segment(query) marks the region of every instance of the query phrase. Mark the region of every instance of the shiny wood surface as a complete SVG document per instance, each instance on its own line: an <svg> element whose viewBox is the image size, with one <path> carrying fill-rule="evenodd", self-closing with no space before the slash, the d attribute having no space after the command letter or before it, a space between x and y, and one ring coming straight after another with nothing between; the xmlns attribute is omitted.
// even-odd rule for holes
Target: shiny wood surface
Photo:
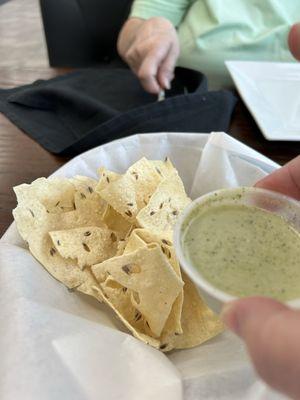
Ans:
<svg viewBox="0 0 300 400"><path fill-rule="evenodd" d="M62 69L53 69L48 67L47 55L38 4L38 0L12 0L0 7L0 88L8 88L29 83L37 79L47 79L66 72ZM68 159L51 155L16 127L0 113L0 237L12 221L11 211L16 205L12 187L23 182L30 182L41 176L47 176L65 163ZM270 142L264 139L253 119L240 99L234 113L229 133L242 142L250 146L282 165L300 153L300 142Z"/></svg>

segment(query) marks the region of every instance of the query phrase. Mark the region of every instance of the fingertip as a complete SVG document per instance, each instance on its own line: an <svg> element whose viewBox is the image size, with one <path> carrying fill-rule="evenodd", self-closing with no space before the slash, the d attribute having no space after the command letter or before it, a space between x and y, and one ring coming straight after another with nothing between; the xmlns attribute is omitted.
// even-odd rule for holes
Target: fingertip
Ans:
<svg viewBox="0 0 300 400"><path fill-rule="evenodd" d="M282 311L288 308L285 305L275 300L266 297L254 296L256 297L251 297L235 300L226 304L225 305L221 313L221 318L227 327L240 337L244 337L249 330L255 329L257 324L261 324L270 313Z"/></svg>
<svg viewBox="0 0 300 400"><path fill-rule="evenodd" d="M296 23L298 24L294 24L291 29L288 36L288 40L289 48L292 54L296 59L300 61L300 23Z"/></svg>

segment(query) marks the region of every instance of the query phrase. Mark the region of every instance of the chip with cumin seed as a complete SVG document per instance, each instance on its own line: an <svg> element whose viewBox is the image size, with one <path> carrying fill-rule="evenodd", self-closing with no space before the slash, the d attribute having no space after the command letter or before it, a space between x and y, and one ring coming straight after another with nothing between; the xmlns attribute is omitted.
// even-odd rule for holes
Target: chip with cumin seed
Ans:
<svg viewBox="0 0 300 400"><path fill-rule="evenodd" d="M63 258L56 249L48 233L51 230L59 227L61 222L60 219L61 214L49 214L41 204L37 203L29 203L24 207L24 203L16 208L13 212L18 229L23 239L27 241L30 251L33 255L45 268L50 274L69 288L78 288L87 281L91 282L95 285L95 281L89 270L82 271L78 266L75 260L67 259Z"/></svg>
<svg viewBox="0 0 300 400"><path fill-rule="evenodd" d="M99 192L105 188L108 184L117 180L121 177L121 175L109 170L108 170L104 167L100 167L97 171L99 176L99 180L96 186L95 190L98 192Z"/></svg>
<svg viewBox="0 0 300 400"><path fill-rule="evenodd" d="M142 158L128 169L124 175L117 179L107 184L104 189L98 191L101 197L125 219L134 224L136 215L147 203L149 199L162 179L162 178L158 173L153 165L146 159Z"/></svg>
<svg viewBox="0 0 300 400"><path fill-rule="evenodd" d="M187 196L182 182L177 172L175 172L160 183L150 199L148 205L141 210L137 216L137 221L140 226L149 230L150 231L166 235L170 238L172 235L173 229L179 215L183 210L191 201Z"/></svg>
<svg viewBox="0 0 300 400"><path fill-rule="evenodd" d="M147 245L147 243L138 236L136 232L137 231L136 229L132 231L127 241L126 245L122 254L127 254L133 252L138 249Z"/></svg>
<svg viewBox="0 0 300 400"><path fill-rule="evenodd" d="M49 213L61 213L73 210L74 208L74 196L76 189L68 179L62 178L52 178L48 179L44 178L38 178L30 184L24 184L14 187L14 190L19 204L38 201L47 209Z"/></svg>
<svg viewBox="0 0 300 400"><path fill-rule="evenodd" d="M224 331L224 326L216 314L213 313L207 306L200 296L198 291L193 283L187 276L187 275L183 273L183 279L185 283L184 288L184 300L182 312L182 321L183 335L175 335L171 338L166 339L168 345L166 349L167 351L173 348L180 349L195 347L212 338Z"/></svg>
<svg viewBox="0 0 300 400"><path fill-rule="evenodd" d="M76 176L68 180L74 185L75 189L74 200L75 208L93 209L93 212L98 214L102 216L106 209L106 203L99 195L96 191L97 181L91 178L83 176Z"/></svg>
<svg viewBox="0 0 300 400"><path fill-rule="evenodd" d="M150 160L150 163L154 166L156 170L163 178L167 178L170 175L175 171L176 171L175 167L174 167L169 158L168 157L165 161L157 160Z"/></svg>
<svg viewBox="0 0 300 400"><path fill-rule="evenodd" d="M120 241L120 239L125 239L129 234L132 228L132 224L129 222L118 213L110 206L107 206L106 210L103 216L103 221L107 226L110 229L116 232Z"/></svg>
<svg viewBox="0 0 300 400"><path fill-rule="evenodd" d="M153 335L148 326L147 322L142 315L133 305L131 301L132 291L121 285L110 276L102 283L101 287L93 287L95 293L99 293L100 298L111 308L129 331L137 338L155 348L159 349L160 341L151 336Z"/></svg>
<svg viewBox="0 0 300 400"><path fill-rule="evenodd" d="M172 267L165 257L158 245L148 245L148 246L137 250L134 252L111 259L92 267L93 273L102 289L103 279L108 272L116 282L133 291L131 298L132 305L140 312L147 321L154 336L159 337L162 331L170 313L174 302L182 288L183 284L182 280L177 276ZM153 299L155 299L155 307L153 307Z"/></svg>
<svg viewBox="0 0 300 400"><path fill-rule="evenodd" d="M117 237L115 233L109 229L92 226L84 227L67 230L53 231L48 233L50 236L56 249L63 258L76 259L79 267L83 269L87 266L99 263L107 259L115 256L117 249Z"/></svg>
<svg viewBox="0 0 300 400"><path fill-rule="evenodd" d="M176 257L175 251L172 245L171 240L166 239L165 236L159 235L154 232L149 231L145 229L136 229L131 233L138 237L145 244L157 243L160 246L162 251L172 266L177 275L181 280L181 272L179 263ZM175 332L182 333L181 321L181 317L183 300L183 289L178 295L174 303L166 325L163 330L162 335L164 337L171 335Z"/></svg>

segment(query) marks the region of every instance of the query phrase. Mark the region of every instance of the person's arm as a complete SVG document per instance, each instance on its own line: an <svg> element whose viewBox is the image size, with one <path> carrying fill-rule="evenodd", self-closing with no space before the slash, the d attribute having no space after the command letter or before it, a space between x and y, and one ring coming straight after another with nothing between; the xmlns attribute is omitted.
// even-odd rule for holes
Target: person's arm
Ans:
<svg viewBox="0 0 300 400"><path fill-rule="evenodd" d="M226 304L223 310L222 317L226 325L244 340L251 358L258 373L269 385L295 399L300 399L300 316L300 311L296 311L277 301L262 297L254 297L237 300ZM286 165L260 181L255 186L286 194L300 201L300 155Z"/></svg>
<svg viewBox="0 0 300 400"><path fill-rule="evenodd" d="M177 59L180 51L178 36L175 27L179 24L189 7L193 2L193 0L136 0L133 4L130 17L125 23L119 35L118 42L118 51L120 55L138 77L145 90L151 93L158 93L161 88L165 89L169 89Z"/></svg>
<svg viewBox="0 0 300 400"><path fill-rule="evenodd" d="M180 23L187 10L192 2L191 0L135 0L132 6L130 16L147 20L147 19L155 17L163 17L168 19L176 28Z"/></svg>

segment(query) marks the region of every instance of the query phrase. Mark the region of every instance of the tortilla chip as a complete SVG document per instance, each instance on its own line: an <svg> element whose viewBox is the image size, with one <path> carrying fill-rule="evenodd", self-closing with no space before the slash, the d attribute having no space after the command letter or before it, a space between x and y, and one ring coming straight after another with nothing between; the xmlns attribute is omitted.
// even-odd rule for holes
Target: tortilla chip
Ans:
<svg viewBox="0 0 300 400"><path fill-rule="evenodd" d="M55 205L51 208L54 200L60 199L60 204L68 204L65 198L73 204L76 191L75 186L71 183L66 184L64 180L55 180L56 197L50 192L47 197L47 188L51 190L53 182L43 179L41 183L36 181L33 184L35 190L26 187L24 193L23 188L16 187L15 190L19 204L13 213L18 229L22 237L28 244L30 250L33 255L46 269L53 276L69 288L81 287L79 286L88 281L95 285L96 283L89 270L82 271L74 260L66 259L62 258L54 246L48 232L66 229L70 229L93 225L93 226L106 227L102 221L99 208L82 207L65 212L62 209L56 210L59 206ZM27 195L31 192L39 194L35 197L30 195ZM73 198L70 197L70 186L71 184ZM58 184L64 182L61 186L61 190L58 189ZM49 208L54 211L50 213ZM66 192L62 191L66 187Z"/></svg>
<svg viewBox="0 0 300 400"><path fill-rule="evenodd" d="M74 203L76 209L89 208L93 209L93 213L96 213L102 217L106 209L106 203L99 195L96 191L97 181L91 178L83 176L76 176L68 180L75 186Z"/></svg>
<svg viewBox="0 0 300 400"><path fill-rule="evenodd" d="M50 236L56 249L63 258L67 258L76 259L79 267L83 269L87 266L99 263L116 255L117 247L117 235L112 231L106 228L90 226L91 227L84 227L67 230L53 231L48 233Z"/></svg>
<svg viewBox="0 0 300 400"><path fill-rule="evenodd" d="M136 230L133 230L130 235L127 241L126 245L124 249L123 254L127 254L135 251L140 248L145 247L147 244L136 234Z"/></svg>
<svg viewBox="0 0 300 400"><path fill-rule="evenodd" d="M109 170L108 170L104 167L100 167L98 170L99 180L96 186L95 190L98 192L99 192L105 188L108 184L117 180L121 177L121 175Z"/></svg>
<svg viewBox="0 0 300 400"><path fill-rule="evenodd" d="M151 336L152 333L147 325L147 322L138 310L133 305L131 301L132 291L121 285L109 276L101 286L93 288L96 293L98 292L100 297L115 313L131 333L137 338L145 343L150 345L153 347L158 349L160 345L159 341Z"/></svg>
<svg viewBox="0 0 300 400"><path fill-rule="evenodd" d="M162 236L144 229L135 229L133 232L136 236L143 240L143 242L147 244L156 243L160 246L162 251L172 266L177 275L181 280L181 273L180 266L176 257L175 251L172 245L171 241L166 239ZM183 300L183 289L179 294L174 303L172 309L165 327L162 333L162 340L175 332L178 333L182 333L181 320L181 316Z"/></svg>
<svg viewBox="0 0 300 400"><path fill-rule="evenodd" d="M132 224L135 224L135 218L140 209L142 209L147 203L150 197L155 190L161 180L161 177L147 159L143 158L141 160L131 166L123 176L107 184L106 187L98 192L103 199L116 211Z"/></svg>
<svg viewBox="0 0 300 400"><path fill-rule="evenodd" d="M171 162L169 158L166 158L165 161L157 160L150 160L150 162L155 168L157 172L162 178L166 178L171 175L174 171L178 172L177 171Z"/></svg>
<svg viewBox="0 0 300 400"><path fill-rule="evenodd" d="M179 349L190 348L197 346L214 337L224 331L224 326L216 314L213 313L204 302L201 298L196 287L195 286L185 273L183 273L183 279L185 283L184 288L184 300L182 314L182 321L183 335L175 335L172 337L166 338L167 341L160 346L166 345L164 351L170 350L173 348Z"/></svg>
<svg viewBox="0 0 300 400"><path fill-rule="evenodd" d="M52 217L56 217L60 214L49 214L43 209L38 221L36 216L37 216L40 210L41 204L30 204L28 209L19 205L13 212L18 229L23 239L27 241L30 250L33 255L47 270L50 274L69 288L79 287L85 280L87 275L89 275L89 271L81 271L74 260L67 260L61 257L60 255L54 247L48 232L53 224L51 224ZM42 212L45 215L42 217Z"/></svg>
<svg viewBox="0 0 300 400"><path fill-rule="evenodd" d="M75 209L74 200L75 188L69 180L64 178L52 178L48 179L44 178L38 178L30 184L22 184L14 188L19 204L24 203L28 203L38 201L42 204L49 213L61 213Z"/></svg>
<svg viewBox="0 0 300 400"><path fill-rule="evenodd" d="M166 236L170 239L172 236L173 229L179 215L183 210L191 201L187 196L182 181L176 172L161 182L152 196L147 206L141 210L137 216L137 221L140 226L149 230Z"/></svg>
<svg viewBox="0 0 300 400"><path fill-rule="evenodd" d="M153 334L158 337L161 333L169 315L173 304L183 285L182 280L178 277L160 249L158 245L150 245L134 252L111 259L92 267L93 272L102 289L102 285L107 276L107 273L111 275L114 280L132 291L131 301L133 305L143 316L146 319ZM153 304L155 298L155 308Z"/></svg>
<svg viewBox="0 0 300 400"><path fill-rule="evenodd" d="M119 240L125 239L130 233L131 229L132 229L132 225L118 213L110 206L108 206L103 216L103 221L107 226L110 229L115 232L118 236Z"/></svg>

